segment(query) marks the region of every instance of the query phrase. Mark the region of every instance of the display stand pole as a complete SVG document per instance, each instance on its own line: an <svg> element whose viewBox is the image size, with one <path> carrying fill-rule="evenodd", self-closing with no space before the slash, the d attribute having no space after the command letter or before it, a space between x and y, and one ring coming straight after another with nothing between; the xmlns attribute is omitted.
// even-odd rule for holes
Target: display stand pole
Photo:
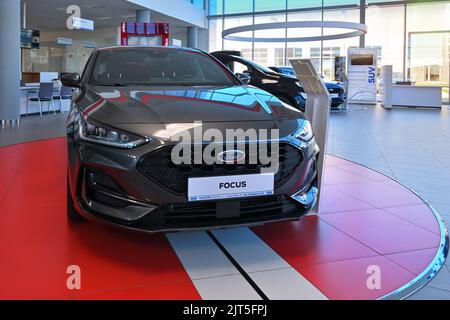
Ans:
<svg viewBox="0 0 450 320"><path fill-rule="evenodd" d="M347 110L348 92L349 86L349 82L346 72L345 74L344 72L340 74L341 80L343 82L345 90L346 90L346 95L344 103L342 105L342 110Z"/></svg>
<svg viewBox="0 0 450 320"><path fill-rule="evenodd" d="M306 117L310 120L314 133L316 142L320 149L317 166L318 170L318 191L316 203L311 213L317 215L319 211L320 198L322 187L322 179L324 167L324 163L326 148L328 121L330 110L330 100L328 91L321 77L316 70L310 59L291 59L290 61L297 75L298 79L302 85L307 96L305 111Z"/></svg>

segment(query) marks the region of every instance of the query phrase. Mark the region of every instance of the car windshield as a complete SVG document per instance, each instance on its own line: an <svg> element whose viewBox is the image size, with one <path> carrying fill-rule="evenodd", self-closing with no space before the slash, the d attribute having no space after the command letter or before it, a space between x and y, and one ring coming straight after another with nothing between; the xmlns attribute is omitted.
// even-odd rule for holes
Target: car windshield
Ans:
<svg viewBox="0 0 450 320"><path fill-rule="evenodd" d="M280 73L287 75L290 75L295 76L295 73L293 68L287 67L279 67Z"/></svg>
<svg viewBox="0 0 450 320"><path fill-rule="evenodd" d="M214 60L202 53L168 48L167 48L128 48L124 49L106 49L99 52L95 62L95 66L91 75L91 85L97 85L113 86L134 85L233 85L238 84L237 80Z"/></svg>
<svg viewBox="0 0 450 320"><path fill-rule="evenodd" d="M252 61L242 57L239 57L240 59L244 61L248 64L261 71L265 73L272 74L276 73L272 70L268 68L258 64Z"/></svg>

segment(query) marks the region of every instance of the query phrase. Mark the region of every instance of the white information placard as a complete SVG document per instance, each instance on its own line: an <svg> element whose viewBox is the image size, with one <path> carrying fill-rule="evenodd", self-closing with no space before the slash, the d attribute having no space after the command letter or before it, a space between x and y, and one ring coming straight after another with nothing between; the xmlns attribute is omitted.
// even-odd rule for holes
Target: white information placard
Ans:
<svg viewBox="0 0 450 320"><path fill-rule="evenodd" d="M377 68L377 48L348 48L348 66L347 75L349 83L347 95L349 103L357 103L376 104L376 90Z"/></svg>
<svg viewBox="0 0 450 320"><path fill-rule="evenodd" d="M261 173L263 174L217 176L196 178L188 178L188 201L197 201L219 199L224 199L270 195L274 194L274 173Z"/></svg>
<svg viewBox="0 0 450 320"><path fill-rule="evenodd" d="M94 29L94 21L86 19L75 17L72 18L73 28L79 30L84 30L93 31Z"/></svg>

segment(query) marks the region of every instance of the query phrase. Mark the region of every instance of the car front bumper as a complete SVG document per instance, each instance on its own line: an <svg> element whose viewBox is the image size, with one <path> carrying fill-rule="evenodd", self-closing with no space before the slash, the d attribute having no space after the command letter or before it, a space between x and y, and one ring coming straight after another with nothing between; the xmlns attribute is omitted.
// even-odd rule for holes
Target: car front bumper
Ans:
<svg viewBox="0 0 450 320"><path fill-rule="evenodd" d="M137 148L124 150L85 142L68 136L68 177L72 196L77 211L87 219L99 221L130 229L152 232L221 228L230 226L255 225L274 221L295 220L308 213L315 205L317 190L316 163L319 151L315 142L301 149L304 156L301 164L282 185L276 187L272 196L231 199L220 201L201 201L189 202L186 195L173 193L143 174L138 168L139 160L156 148L151 143ZM226 216L227 205L239 205L239 215Z"/></svg>
<svg viewBox="0 0 450 320"><path fill-rule="evenodd" d="M331 108L337 108L342 105L345 101L345 96L339 96L341 97L333 98L331 100Z"/></svg>

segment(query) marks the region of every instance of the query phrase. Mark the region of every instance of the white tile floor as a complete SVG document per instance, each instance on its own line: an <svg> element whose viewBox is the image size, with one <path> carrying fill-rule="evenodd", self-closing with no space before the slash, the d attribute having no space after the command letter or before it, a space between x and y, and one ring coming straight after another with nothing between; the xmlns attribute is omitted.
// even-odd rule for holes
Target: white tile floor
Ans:
<svg viewBox="0 0 450 320"><path fill-rule="evenodd" d="M66 125L67 113L63 114L58 113L55 115L51 113L49 114L45 114L42 118L37 115L35 115L20 118L20 126L9 126L2 128L0 125L0 147L2 146L21 143L32 140L38 140L61 136L65 135Z"/></svg>
<svg viewBox="0 0 450 320"><path fill-rule="evenodd" d="M450 226L450 110L447 106L440 110L432 110L395 108L391 110L386 110L380 107L353 105L345 112L332 113L330 122L327 152L362 164L384 173L402 182L414 190L431 203L445 220L446 224ZM450 283L449 260L446 265L428 285L410 297L410 299L450 299Z"/></svg>
<svg viewBox="0 0 450 320"><path fill-rule="evenodd" d="M445 107L441 110L407 109L402 108L386 110L378 106L370 106L354 105L344 112L332 112L330 120L329 135L327 153L345 158L367 166L397 179L409 186L431 203L441 215L448 225L450 225L450 108ZM63 136L65 132L65 120L67 115L58 115L48 114L41 119L37 116L22 118L19 128L6 127L0 130L0 146L18 143L31 140ZM446 267L425 287L410 297L410 299L450 299L450 264L447 259ZM202 286L202 278L197 286Z"/></svg>

